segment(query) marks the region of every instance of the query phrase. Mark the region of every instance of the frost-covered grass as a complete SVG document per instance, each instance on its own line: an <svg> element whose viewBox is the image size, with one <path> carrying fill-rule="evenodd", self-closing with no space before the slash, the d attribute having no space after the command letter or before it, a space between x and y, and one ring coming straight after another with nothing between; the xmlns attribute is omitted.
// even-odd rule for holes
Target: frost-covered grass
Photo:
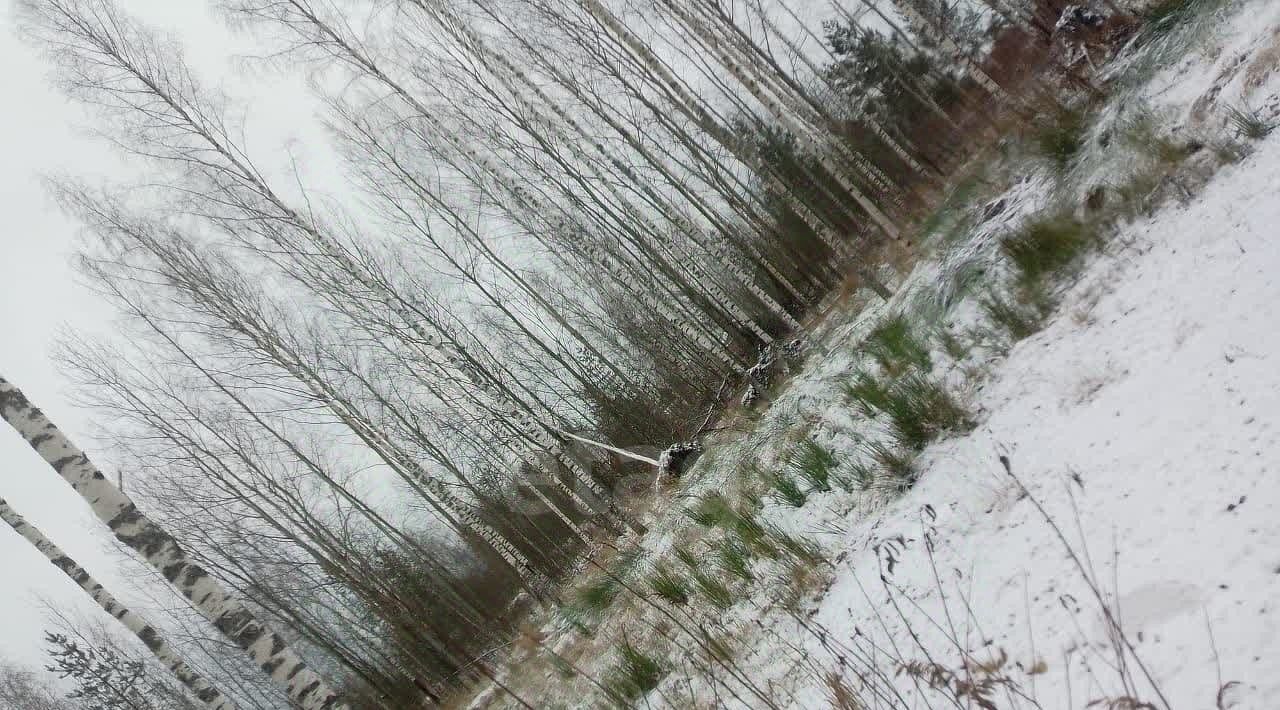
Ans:
<svg viewBox="0 0 1280 710"><path fill-rule="evenodd" d="M768 478L773 497L783 504L798 508L803 507L808 499L808 493L794 477L786 469L769 472Z"/></svg>
<svg viewBox="0 0 1280 710"><path fill-rule="evenodd" d="M605 684L616 697L629 701L634 700L657 687L662 678L670 669L656 657L640 649L625 637L617 646L617 663L609 672Z"/></svg>
<svg viewBox="0 0 1280 710"><path fill-rule="evenodd" d="M1236 130L1236 135L1253 140L1263 140L1280 125L1280 119L1268 117L1260 109L1241 106L1229 106L1225 109L1229 120Z"/></svg>
<svg viewBox="0 0 1280 710"><path fill-rule="evenodd" d="M1029 221L1001 241L1001 250L1024 285L1033 286L1047 277L1059 274L1063 270L1077 263L1089 248L1097 244L1097 236L1089 225L1069 215L1052 214Z"/></svg>
<svg viewBox="0 0 1280 710"><path fill-rule="evenodd" d="M1166 37L1201 20L1209 10L1222 4L1219 0L1161 0L1146 10L1144 17L1146 23L1143 33L1143 39L1153 40Z"/></svg>
<svg viewBox="0 0 1280 710"><path fill-rule="evenodd" d="M894 314L880 321L860 345L861 351L868 355L886 372L896 374L916 367L927 371L932 365L929 349L923 339L904 314Z"/></svg>
<svg viewBox="0 0 1280 710"><path fill-rule="evenodd" d="M692 521L704 527L725 527L731 525L736 515L727 499L718 492L712 492L701 498L696 505L688 509L688 515Z"/></svg>
<svg viewBox="0 0 1280 710"><path fill-rule="evenodd" d="M1043 303L1028 302L1006 294L998 289L992 289L979 300L983 312L993 325L998 327L1013 342L1020 341L1038 332L1047 314Z"/></svg>
<svg viewBox="0 0 1280 710"><path fill-rule="evenodd" d="M798 477L807 483L811 491L829 493L832 489L833 477L838 478L836 471L838 464L835 454L829 449L810 439L803 439L789 455L788 464Z"/></svg>
<svg viewBox="0 0 1280 710"><path fill-rule="evenodd" d="M904 373L896 377L878 378L864 370L856 372L852 383L846 383L846 392L862 413L873 417L883 414L886 420L890 440L899 447L911 451L919 451L945 432L963 430L972 425L966 410L943 384L917 371Z"/></svg>
<svg viewBox="0 0 1280 710"><path fill-rule="evenodd" d="M1033 142L1039 153L1048 160L1059 171L1066 171L1084 146L1088 124L1085 111L1077 108L1061 108L1054 111L1032 134Z"/></svg>

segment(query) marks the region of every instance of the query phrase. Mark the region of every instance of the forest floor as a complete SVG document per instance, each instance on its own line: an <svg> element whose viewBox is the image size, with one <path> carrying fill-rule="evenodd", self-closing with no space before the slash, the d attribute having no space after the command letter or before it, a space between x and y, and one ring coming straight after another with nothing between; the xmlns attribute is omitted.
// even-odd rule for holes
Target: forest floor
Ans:
<svg viewBox="0 0 1280 710"><path fill-rule="evenodd" d="M537 707L946 707L1273 708L1280 702L1280 208L1280 130L1250 139L1227 119L1227 107L1247 107L1264 124L1280 114L1280 3L1252 0L1222 6L1116 64L1110 99L1093 109L1078 152L1063 166L1035 154L1034 140L1011 141L959 183L921 244L921 259L898 282L890 303L842 303L804 335L804 357L752 413L742 413L706 440L706 452L680 480L663 488L644 516L651 531L566 591L567 609L545 614L507 654L501 677ZM861 375L885 378L902 363L868 354L874 329L898 315L928 354L911 354L918 375L950 392L965 414L918 451L904 451L890 415L865 410L849 391ZM1049 219L1090 225L1100 242L1036 294L1030 335L998 307L1013 302L1021 282L1003 244L1030 224ZM652 584L664 570L681 583L689 601L672 604ZM489 687L469 707L509 707L511 698Z"/></svg>

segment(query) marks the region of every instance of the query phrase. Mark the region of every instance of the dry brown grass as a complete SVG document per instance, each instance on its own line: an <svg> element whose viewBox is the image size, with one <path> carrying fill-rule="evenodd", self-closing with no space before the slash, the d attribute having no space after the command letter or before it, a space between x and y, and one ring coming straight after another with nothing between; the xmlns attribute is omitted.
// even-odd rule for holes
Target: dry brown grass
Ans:
<svg viewBox="0 0 1280 710"><path fill-rule="evenodd" d="M1256 53L1253 59L1244 70L1244 85L1246 95L1260 88L1280 66L1280 26L1272 34L1268 45Z"/></svg>
<svg viewBox="0 0 1280 710"><path fill-rule="evenodd" d="M858 699L857 695L840 673L831 672L826 674L825 678L828 698L832 708L839 710L863 710L866 706Z"/></svg>

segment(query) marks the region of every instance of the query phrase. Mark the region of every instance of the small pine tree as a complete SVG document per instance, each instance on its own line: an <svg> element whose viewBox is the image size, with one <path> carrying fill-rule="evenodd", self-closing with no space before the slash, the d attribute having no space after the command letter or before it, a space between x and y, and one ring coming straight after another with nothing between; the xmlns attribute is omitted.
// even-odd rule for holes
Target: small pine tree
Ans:
<svg viewBox="0 0 1280 710"><path fill-rule="evenodd" d="M47 653L51 660L46 669L64 679L72 679L76 688L66 696L84 710L197 710L197 706L149 675L145 661L130 657L109 645L92 646L82 645L62 634L46 632Z"/></svg>

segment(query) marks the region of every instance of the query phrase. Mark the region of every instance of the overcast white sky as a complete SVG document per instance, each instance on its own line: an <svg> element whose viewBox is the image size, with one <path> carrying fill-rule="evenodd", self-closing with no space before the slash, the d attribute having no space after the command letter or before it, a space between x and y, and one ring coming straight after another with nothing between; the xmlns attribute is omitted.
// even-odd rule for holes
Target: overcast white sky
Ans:
<svg viewBox="0 0 1280 710"><path fill-rule="evenodd" d="M87 117L63 98L49 82L46 65L37 52L19 38L10 1L0 5L0 168L0 371L94 456L95 447L85 413L69 404L70 386L48 357L58 328L100 331L111 329L113 314L74 274L69 262L78 234L77 225L60 214L42 189L42 174L69 173L89 178L112 177L120 171L120 163L110 150L83 132ZM6 426L0 428L0 496L109 587L122 587L131 575L114 569L107 554L109 533L77 495ZM77 587L7 526L0 526L0 659L36 666L43 662L41 647L43 621L37 599L42 596L63 607L100 612ZM201 0L125 0L120 4L148 21L175 31L187 46L190 62L207 75L230 71L230 55L245 51L243 41L236 40L212 17ZM254 81L251 123L255 135L277 143L304 122L314 128L312 108L299 79ZM283 151L277 148L272 158L284 158ZM247 84L236 81L238 95Z"/></svg>
<svg viewBox="0 0 1280 710"><path fill-rule="evenodd" d="M87 430L81 413L66 403L66 384L49 361L48 352L56 329L63 326L100 328L110 313L88 289L74 281L68 262L76 231L75 225L60 214L43 192L41 173L71 169L99 174L113 166L108 152L75 132L76 111L46 82L44 66L35 52L16 37L12 8L6 3L0 18L0 66L5 67L0 104L0 212L4 217L0 240L0 373L20 387L62 427L75 436ZM7 426L0 430L0 494L20 513L98 575L105 560L102 527L79 498ZM75 585L6 525L0 531L0 658L38 664L42 622L35 598L40 594L61 605L91 605Z"/></svg>

